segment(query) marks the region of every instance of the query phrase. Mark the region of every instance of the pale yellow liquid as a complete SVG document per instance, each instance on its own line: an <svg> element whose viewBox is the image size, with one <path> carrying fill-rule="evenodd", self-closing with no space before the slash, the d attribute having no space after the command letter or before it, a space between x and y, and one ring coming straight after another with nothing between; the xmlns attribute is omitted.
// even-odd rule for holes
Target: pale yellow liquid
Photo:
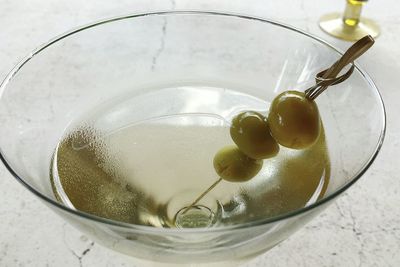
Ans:
<svg viewBox="0 0 400 267"><path fill-rule="evenodd" d="M109 133L101 133L89 127L82 127L69 133L59 144L53 159L51 174L53 189L59 201L73 208L102 217L130 223L160 227L176 227L174 217L178 211L190 204L196 197L218 179L212 165L214 154L222 147L232 143L229 133L229 127L220 119L213 117L200 117L197 123L185 123L185 116L177 118L170 118L133 124ZM323 197L329 182L330 172L330 164L323 130L318 141L308 149L294 150L282 147L277 157L265 160L261 172L250 181L242 183L233 183L222 181L198 203L210 211L210 222L205 225L215 227L258 220L280 215L308 205Z"/></svg>

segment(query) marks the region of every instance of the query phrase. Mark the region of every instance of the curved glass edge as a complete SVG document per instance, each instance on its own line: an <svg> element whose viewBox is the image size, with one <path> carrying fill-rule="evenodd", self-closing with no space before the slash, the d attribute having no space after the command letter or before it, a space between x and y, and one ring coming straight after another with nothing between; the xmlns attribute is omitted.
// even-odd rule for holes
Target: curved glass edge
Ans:
<svg viewBox="0 0 400 267"><path fill-rule="evenodd" d="M112 220L87 213L77 210L73 210L37 191L13 170L11 166L7 161L0 146L0 159L11 174L24 186L32 193L42 200L63 211L95 222L133 230L153 233L166 234L208 233L215 233L260 226L288 219L312 210L333 200L344 192L357 182L373 163L381 149L384 139L386 131L386 111L382 97L376 85L369 75L356 64L355 65L357 70L363 77L375 92L381 104L381 110L383 115L382 130L375 148L374 152L363 167L351 179L351 180L333 193L320 200L308 206L270 218L230 226L211 228L183 229L159 228L148 226L131 224ZM292 26L272 20L263 18L233 13L227 13L212 11L202 11L189 10L185 11L158 11L146 13L132 14L105 19L79 27L58 36L45 43L34 50L18 63L9 73L0 85L0 99L7 85L23 66L35 56L48 47L57 42L69 36L84 30L104 24L126 19L158 15L180 15L184 14L193 15L211 15L218 16L233 17L267 23L293 31L308 37L326 46L341 55L344 53L324 40L318 37Z"/></svg>

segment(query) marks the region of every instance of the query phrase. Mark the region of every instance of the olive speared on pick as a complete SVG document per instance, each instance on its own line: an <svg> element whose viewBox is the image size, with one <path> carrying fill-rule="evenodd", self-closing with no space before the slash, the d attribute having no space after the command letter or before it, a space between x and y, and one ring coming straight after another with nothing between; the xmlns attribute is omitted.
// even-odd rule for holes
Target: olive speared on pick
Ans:
<svg viewBox="0 0 400 267"><path fill-rule="evenodd" d="M273 101L270 107L268 121L272 135L279 144L286 147L294 149L303 149L312 145L318 138L320 130L320 118L318 109L314 99L322 93L328 86L340 83L350 77L354 69L353 61L369 49L374 43L374 39L369 35L364 37L355 43L343 54L341 58L337 61L329 68L321 72L316 75L316 84L310 88L306 89L304 93L297 91L286 91L278 95ZM349 70L344 74L338 77L337 76L344 67L350 64L352 64Z"/></svg>
<svg viewBox="0 0 400 267"><path fill-rule="evenodd" d="M270 107L268 119L272 135L279 144L286 147L294 149L303 149L309 147L317 140L320 133L320 121L319 112L316 103L312 100L308 99L304 93L297 91L285 91L277 96L273 101Z"/></svg>
<svg viewBox="0 0 400 267"><path fill-rule="evenodd" d="M214 157L213 163L215 171L220 177L222 179L229 182L244 182L249 180L256 176L261 169L263 164L263 160L254 159L249 157L245 154L236 146L233 145L224 147L218 151Z"/></svg>
<svg viewBox="0 0 400 267"><path fill-rule="evenodd" d="M189 206L184 210L182 214L184 214L193 206L199 201L210 191L223 180L230 182L244 182L249 180L256 176L261 169L263 165L263 160L252 159L245 154L235 145L234 145L224 147L218 151L214 157L213 163L215 171L221 177L215 182L206 190Z"/></svg>
<svg viewBox="0 0 400 267"><path fill-rule="evenodd" d="M223 180L230 182L245 182L255 177L262 168L263 160L275 156L279 151L279 145L294 149L304 149L315 143L319 136L321 129L321 121L317 105L314 100L328 87L342 82L351 76L355 68L353 62L365 52L374 44L374 39L368 35L355 42L331 67L320 72L316 76L316 84L302 92L293 90L282 92L272 101L267 119L259 113L252 111L242 112L233 118L230 132L232 139L237 146L228 146L221 149L216 153L213 161L214 169L220 178L215 182L189 205L184 209L183 214L196 204L209 192ZM342 69L350 63L350 67L343 75L338 76Z"/></svg>
<svg viewBox="0 0 400 267"><path fill-rule="evenodd" d="M230 128L230 134L232 139L242 152L252 159L266 159L275 156L279 151L279 145L271 135L269 125L266 117L261 114L254 111L247 111L239 114L233 118L231 127Z"/></svg>

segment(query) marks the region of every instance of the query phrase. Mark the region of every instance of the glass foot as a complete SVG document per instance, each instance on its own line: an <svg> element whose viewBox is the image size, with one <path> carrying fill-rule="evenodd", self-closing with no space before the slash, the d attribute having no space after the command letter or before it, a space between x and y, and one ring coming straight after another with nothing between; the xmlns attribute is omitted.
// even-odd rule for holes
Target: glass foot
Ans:
<svg viewBox="0 0 400 267"><path fill-rule="evenodd" d="M344 23L343 19L342 14L336 13L331 13L321 17L319 25L321 29L330 35L347 41L355 41L360 39L366 35L370 35L375 38L380 34L380 30L378 25L372 20L364 18L361 18L358 24L351 26Z"/></svg>

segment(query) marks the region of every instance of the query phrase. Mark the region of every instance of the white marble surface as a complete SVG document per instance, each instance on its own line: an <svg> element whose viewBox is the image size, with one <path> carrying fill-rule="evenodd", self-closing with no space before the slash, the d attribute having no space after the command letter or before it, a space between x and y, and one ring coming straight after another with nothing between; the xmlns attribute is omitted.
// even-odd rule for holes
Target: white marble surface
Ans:
<svg viewBox="0 0 400 267"><path fill-rule="evenodd" d="M400 56L400 16L400 7L395 0L385 1L372 1L367 5L364 14L376 19L382 27L382 35L368 56L362 59L361 63L374 79L381 91L386 105L388 128L384 146L377 160L364 177L333 205L313 221L286 241L262 256L245 265L246 267L269 266L400 266L400 192L400 180L397 175L400 169L396 161L399 157L399 147L400 121L396 118L400 111L400 93L394 78L400 74L400 64L397 60ZM224 1L144 0L111 2L68 0L53 1L45 0L0 0L0 80L25 55L33 49L50 38L74 27L99 19L117 15L149 10L174 9L207 9L237 12L277 19L320 36L339 47L347 47L348 43L335 40L324 34L317 26L317 20L320 15L332 11L342 11L345 1L296 0L274 1L251 0L247 1L234 0ZM96 244L67 224L41 203L15 180L1 164L0 169L0 266L135 266L128 257L115 253Z"/></svg>

